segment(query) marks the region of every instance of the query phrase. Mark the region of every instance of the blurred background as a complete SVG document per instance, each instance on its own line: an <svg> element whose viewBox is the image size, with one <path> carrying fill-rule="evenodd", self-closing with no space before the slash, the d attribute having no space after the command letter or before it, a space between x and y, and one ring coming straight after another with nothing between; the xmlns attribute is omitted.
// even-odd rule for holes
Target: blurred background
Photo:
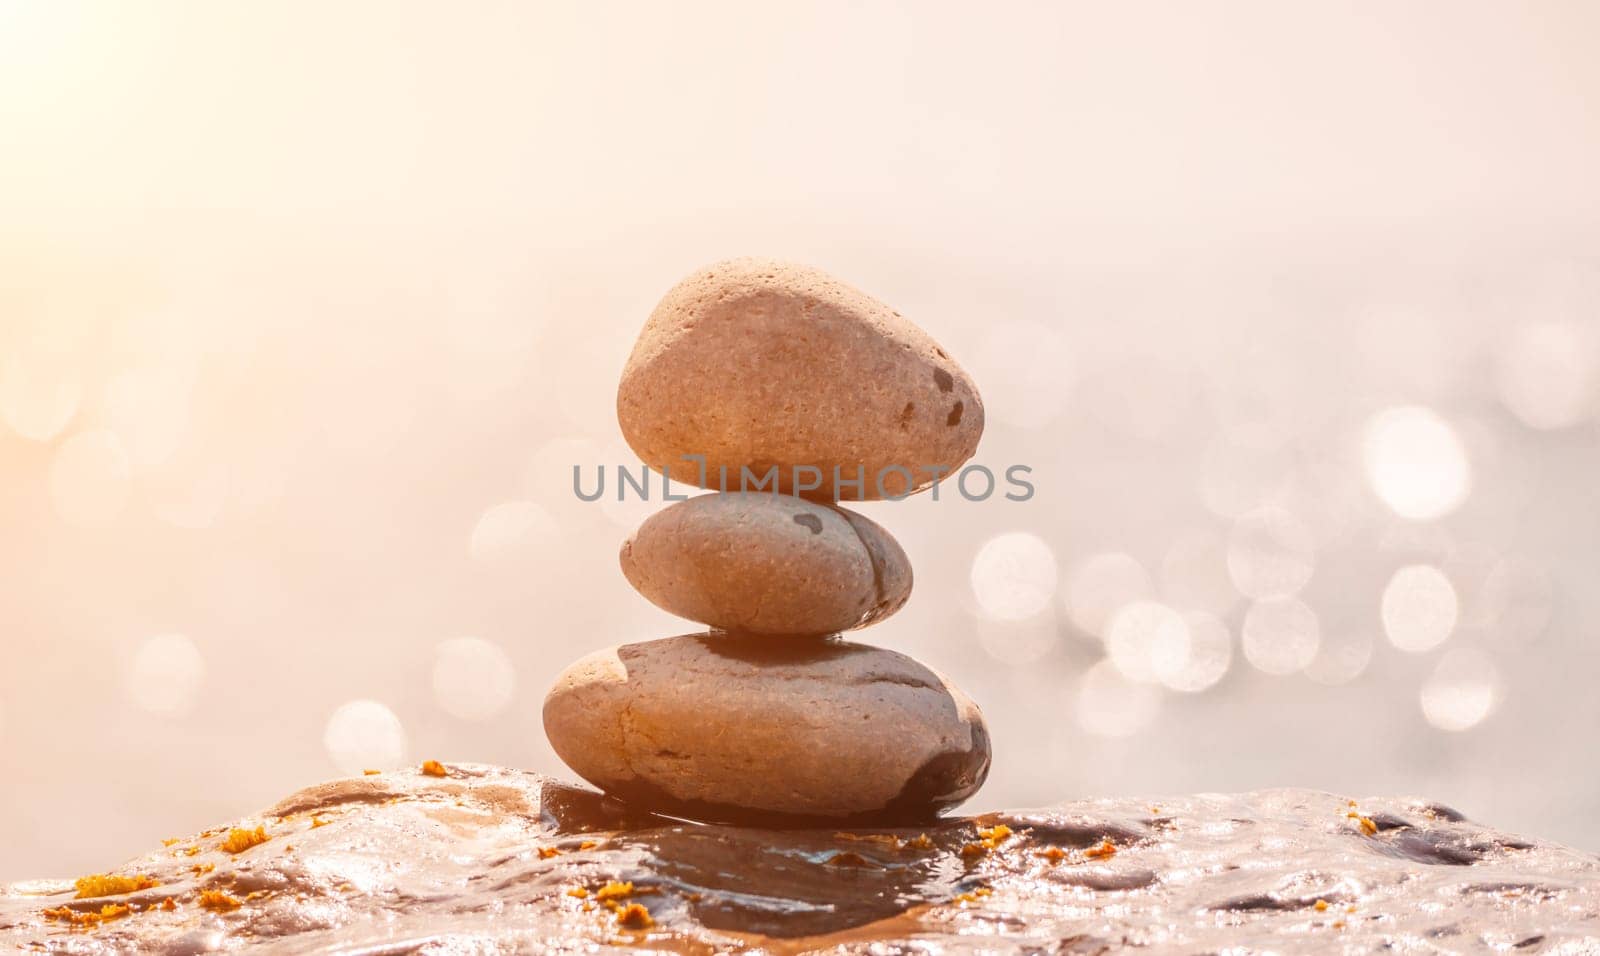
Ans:
<svg viewBox="0 0 1600 956"><path fill-rule="evenodd" d="M1086 797L1289 786L1437 798L1487 822L1599 850L1600 602L1600 176L1600 61L1592 55L1600 8L1581 2L996 4L651 5L0 2L0 779L0 880L88 873L331 776L434 758L565 772L544 740L538 708L551 679L574 657L605 645L692 631L631 593L616 565L619 542L657 503L585 504L571 494L571 467L631 462L613 416L616 376L658 297L683 273L730 254L768 254L823 266L927 328L980 383L990 422L977 462L1033 467L1034 499L969 503L950 493L862 508L896 534L916 565L912 603L863 638L917 655L970 691L991 719L997 762L975 809Z"/></svg>

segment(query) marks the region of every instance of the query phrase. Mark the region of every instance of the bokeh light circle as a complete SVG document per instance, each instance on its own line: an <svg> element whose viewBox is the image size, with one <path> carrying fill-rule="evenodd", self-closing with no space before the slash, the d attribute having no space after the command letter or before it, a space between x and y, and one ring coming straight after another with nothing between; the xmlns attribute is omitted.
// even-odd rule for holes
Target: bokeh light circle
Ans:
<svg viewBox="0 0 1600 956"><path fill-rule="evenodd" d="M1453 648L1444 654L1419 691L1419 704L1428 723L1439 729L1449 731L1464 731L1478 725L1490 715L1498 704L1500 681L1498 670L1493 661L1485 652L1470 648Z"/></svg>
<svg viewBox="0 0 1600 956"><path fill-rule="evenodd" d="M137 707L151 713L173 716L182 716L192 711L206 672L205 662L198 648L188 637L176 633L149 638L139 646L124 676L124 687L127 698Z"/></svg>
<svg viewBox="0 0 1600 956"><path fill-rule="evenodd" d="M1193 612L1184 616L1188 639L1187 655L1181 667L1168 670L1160 675L1161 682L1171 689L1187 693L1197 693L1207 690L1219 682L1232 666L1232 635L1226 624L1213 614Z"/></svg>
<svg viewBox="0 0 1600 956"><path fill-rule="evenodd" d="M1107 626L1105 640L1108 658L1123 676L1142 683L1164 683L1174 675L1181 673L1188 663L1190 645L1189 626L1179 613L1155 601L1143 600L1129 604L1115 612Z"/></svg>
<svg viewBox="0 0 1600 956"><path fill-rule="evenodd" d="M1458 509L1471 491L1471 467L1463 444L1455 429L1434 411L1420 406L1405 406L1385 410L1368 421L1363 440L1363 459L1369 485L1381 501L1400 517L1422 521L1438 519Z"/></svg>
<svg viewBox="0 0 1600 956"><path fill-rule="evenodd" d="M355 699L340 705L332 714L326 724L323 739L325 750L336 766L345 774L356 774L368 769L385 770L399 766L405 758L406 736L402 723L394 712L381 703L368 699Z"/></svg>
<svg viewBox="0 0 1600 956"><path fill-rule="evenodd" d="M1116 611L1124 606L1153 596L1154 588L1150 575L1138 561L1125 553L1109 552L1092 556L1075 566L1069 573L1065 596L1068 615L1075 626L1088 635L1102 638L1107 624Z"/></svg>
<svg viewBox="0 0 1600 956"><path fill-rule="evenodd" d="M1193 694L1211 689L1225 676L1234 663L1234 634L1218 616L1201 611L1184 614L1184 621L1189 629L1189 653L1181 666L1162 674L1162 683L1176 691Z"/></svg>
<svg viewBox="0 0 1600 956"><path fill-rule="evenodd" d="M1321 636L1318 649L1313 659L1304 669L1307 676L1316 683L1326 686L1339 686L1351 682L1365 672L1373 656L1374 642L1372 635L1366 630L1347 630Z"/></svg>
<svg viewBox="0 0 1600 956"><path fill-rule="evenodd" d="M1594 336L1584 327L1568 321L1526 325L1515 329L1496 354L1495 383L1500 400L1513 415L1530 428L1548 430L1570 427L1592 416L1595 410L1597 363Z"/></svg>
<svg viewBox="0 0 1600 956"><path fill-rule="evenodd" d="M1151 724L1159 714L1162 703L1162 692L1158 687L1130 680L1107 658L1096 663L1083 674L1078 683L1075 701L1075 710L1078 723L1086 732L1099 737L1118 738L1131 736Z"/></svg>
<svg viewBox="0 0 1600 956"><path fill-rule="evenodd" d="M515 668L510 658L501 647L489 641L468 637L443 641L436 647L432 678L433 694L438 705L449 714L463 720L478 721L489 719L503 712L513 699L515 688Z"/></svg>
<svg viewBox="0 0 1600 956"><path fill-rule="evenodd" d="M1320 628L1318 618L1309 606L1296 598L1272 598L1252 603L1242 624L1241 643L1245 658L1260 671L1275 676L1284 676L1300 671L1312 662L1320 644Z"/></svg>
<svg viewBox="0 0 1600 956"><path fill-rule="evenodd" d="M1385 632L1392 644L1401 650L1416 653L1429 650L1444 642L1454 630L1458 615L1457 595L1448 577L1437 568L1430 565L1411 565L1397 569L1383 592L1381 603L1381 618Z"/></svg>
<svg viewBox="0 0 1600 956"><path fill-rule="evenodd" d="M991 538L979 550L972 563L969 577L973 593L982 612L995 620L1006 621L1024 620L1044 611L1053 602L1058 582L1058 571L1054 553L1048 543L1028 532L1010 532Z"/></svg>

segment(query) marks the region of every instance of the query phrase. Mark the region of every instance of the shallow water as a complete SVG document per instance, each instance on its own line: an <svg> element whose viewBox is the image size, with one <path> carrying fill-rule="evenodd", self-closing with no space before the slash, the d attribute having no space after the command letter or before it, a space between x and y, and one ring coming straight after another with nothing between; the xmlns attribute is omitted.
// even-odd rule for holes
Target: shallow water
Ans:
<svg viewBox="0 0 1600 956"><path fill-rule="evenodd" d="M930 828L841 832L696 825L636 813L598 794L516 771L456 764L445 779L406 772L331 782L301 792L239 826L264 826L268 841L234 856L220 849L225 828L181 839L115 870L154 876L162 885L122 896L77 901L68 883L17 884L0 892L0 946L48 951L197 953L259 946L282 952L509 952L617 945L677 951L966 951L981 949L1104 952L1137 946L1156 952L1600 952L1600 857L1541 841L1515 837L1481 826L1444 805L1405 799L1360 800L1298 789L1143 800L1087 800L1044 810L945 820ZM130 908L100 923L74 928L58 908L97 913L108 903ZM239 905L204 910L199 893L209 888ZM632 882L632 892L600 901L603 886Z"/></svg>

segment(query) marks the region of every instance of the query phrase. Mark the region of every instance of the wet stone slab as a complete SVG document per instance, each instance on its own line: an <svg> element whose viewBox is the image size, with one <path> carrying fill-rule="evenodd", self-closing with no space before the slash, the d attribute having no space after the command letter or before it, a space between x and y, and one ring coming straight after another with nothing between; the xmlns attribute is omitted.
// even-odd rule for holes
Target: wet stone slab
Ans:
<svg viewBox="0 0 1600 956"><path fill-rule="evenodd" d="M681 952L925 952L989 950L1066 953L1149 952L1600 952L1600 856L1490 829L1441 804L1411 799L1361 799L1296 789L1141 800L1090 800L1039 810L956 818L913 829L785 830L688 824L633 811L598 794L532 774L478 765L449 765L334 781L298 792L260 815L175 840L107 872L125 880L84 881L85 898L73 881L39 881L0 888L0 951L196 953L264 948L293 953L429 953L583 951L612 947Z"/></svg>

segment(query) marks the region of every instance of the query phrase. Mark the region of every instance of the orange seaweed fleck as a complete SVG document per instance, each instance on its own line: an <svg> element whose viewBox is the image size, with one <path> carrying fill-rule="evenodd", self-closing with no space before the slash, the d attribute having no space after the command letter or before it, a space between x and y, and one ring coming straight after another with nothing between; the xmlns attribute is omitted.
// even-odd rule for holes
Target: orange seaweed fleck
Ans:
<svg viewBox="0 0 1600 956"><path fill-rule="evenodd" d="M76 899L82 899L124 894L160 886L160 882L150 875L125 876L106 874L93 874L75 880Z"/></svg>
<svg viewBox="0 0 1600 956"><path fill-rule="evenodd" d="M638 903L631 903L617 911L617 923L626 928L637 930L649 929L654 925L654 921L649 912L644 906Z"/></svg>
<svg viewBox="0 0 1600 956"><path fill-rule="evenodd" d="M198 905L203 908L221 912L231 911L242 906L242 901L229 895L223 891L211 889L201 891L198 900Z"/></svg>
<svg viewBox="0 0 1600 956"><path fill-rule="evenodd" d="M906 841L897 836L890 834L857 834L845 832L836 832L833 836L837 839L856 842L869 842L878 843L894 850L898 850L906 846Z"/></svg>
<svg viewBox="0 0 1600 956"><path fill-rule="evenodd" d="M253 831L241 828L234 828L230 830L226 839L219 844L219 848L231 854L238 854L267 841L271 838L265 833L264 826L259 826Z"/></svg>
<svg viewBox="0 0 1600 956"><path fill-rule="evenodd" d="M68 922L75 929L88 929L93 928L104 922L122 917L131 912L131 906L120 904L106 904L98 911L79 912L65 906L52 910L46 909L42 914L46 920L62 920Z"/></svg>

